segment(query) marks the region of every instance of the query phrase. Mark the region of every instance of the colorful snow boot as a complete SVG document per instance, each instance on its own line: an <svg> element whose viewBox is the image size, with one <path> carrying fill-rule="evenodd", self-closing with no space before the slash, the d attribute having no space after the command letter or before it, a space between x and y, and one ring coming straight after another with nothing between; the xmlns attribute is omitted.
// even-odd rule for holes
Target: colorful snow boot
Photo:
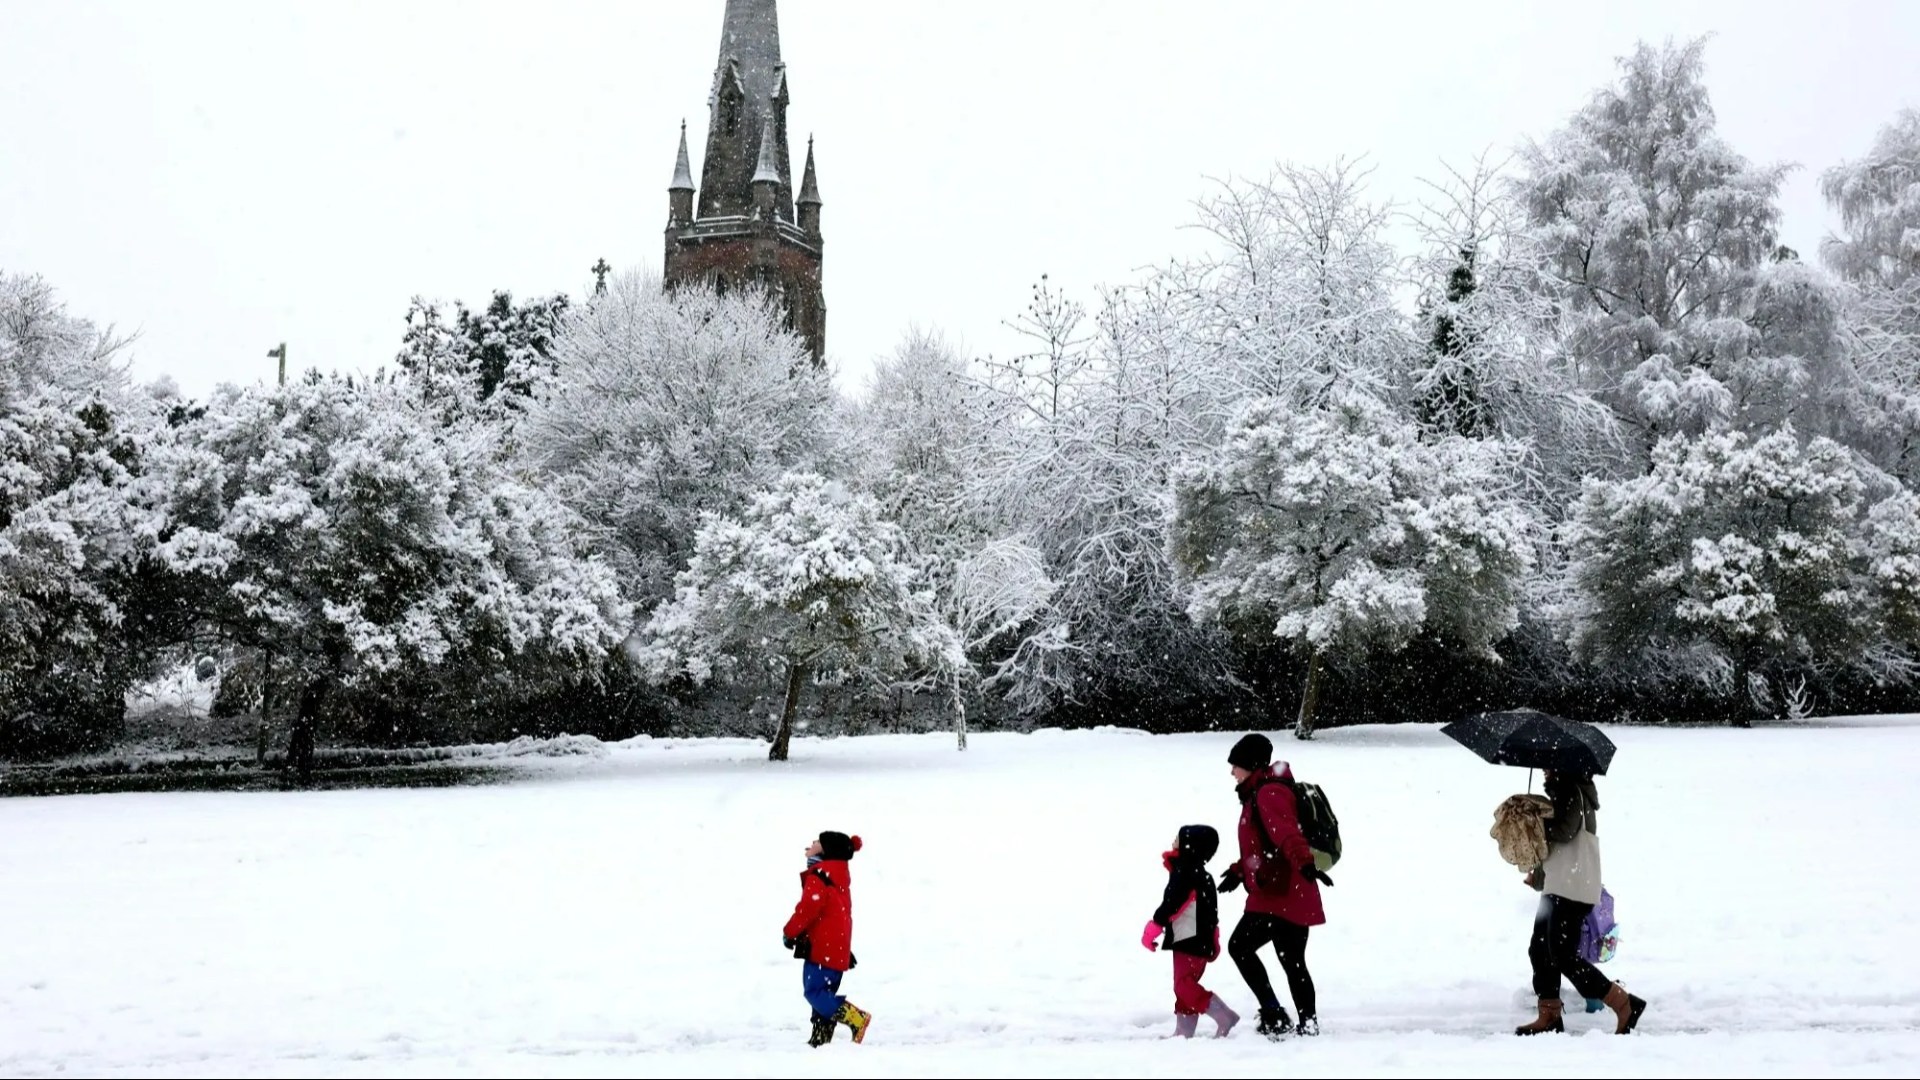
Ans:
<svg viewBox="0 0 1920 1080"><path fill-rule="evenodd" d="M1240 1016L1224 1003L1216 993L1209 1004L1206 1015L1216 1023L1215 1037L1225 1038L1240 1020Z"/></svg>
<svg viewBox="0 0 1920 1080"><path fill-rule="evenodd" d="M1609 989L1603 1001L1608 1008L1612 1009L1616 1017L1615 1034L1632 1034L1647 1006L1647 1002L1630 994L1618 983L1614 983Z"/></svg>
<svg viewBox="0 0 1920 1080"><path fill-rule="evenodd" d="M1514 1033L1519 1036L1530 1036L1545 1033L1564 1033L1563 1002L1556 996L1551 998L1539 998L1538 1003L1538 1015L1534 1021L1516 1028Z"/></svg>
<svg viewBox="0 0 1920 1080"><path fill-rule="evenodd" d="M1293 1024L1284 1008L1263 1008L1259 1009L1258 1033L1270 1040L1277 1042L1282 1040L1293 1031Z"/></svg>
<svg viewBox="0 0 1920 1080"><path fill-rule="evenodd" d="M834 1019L838 1022L846 1024L852 1033L853 1040L856 1044L863 1043L865 1036L872 1021L872 1014L859 1009L850 1002L845 1002Z"/></svg>

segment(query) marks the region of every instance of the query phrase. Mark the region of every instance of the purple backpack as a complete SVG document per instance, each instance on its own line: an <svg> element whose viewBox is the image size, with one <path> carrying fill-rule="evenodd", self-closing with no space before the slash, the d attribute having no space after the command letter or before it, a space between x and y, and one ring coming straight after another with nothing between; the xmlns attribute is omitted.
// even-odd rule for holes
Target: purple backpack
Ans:
<svg viewBox="0 0 1920 1080"><path fill-rule="evenodd" d="M1614 917L1614 897L1603 887L1599 901L1583 922L1578 955L1589 963L1600 964L1608 962L1616 955L1619 943L1619 928Z"/></svg>

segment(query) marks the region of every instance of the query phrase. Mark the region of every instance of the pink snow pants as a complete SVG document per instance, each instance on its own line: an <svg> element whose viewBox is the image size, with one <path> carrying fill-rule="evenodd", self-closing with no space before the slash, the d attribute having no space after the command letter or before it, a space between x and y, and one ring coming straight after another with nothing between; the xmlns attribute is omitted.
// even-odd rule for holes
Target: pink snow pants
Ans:
<svg viewBox="0 0 1920 1080"><path fill-rule="evenodd" d="M1200 984L1200 980L1208 964L1207 959L1184 953L1173 953L1175 1010L1176 1015L1201 1015L1206 1013L1214 995Z"/></svg>

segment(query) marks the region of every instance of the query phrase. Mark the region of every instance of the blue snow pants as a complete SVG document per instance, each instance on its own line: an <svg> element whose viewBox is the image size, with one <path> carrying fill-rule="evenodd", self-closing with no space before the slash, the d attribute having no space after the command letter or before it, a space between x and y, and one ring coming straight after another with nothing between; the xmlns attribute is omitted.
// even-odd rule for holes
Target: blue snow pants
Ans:
<svg viewBox="0 0 1920 1080"><path fill-rule="evenodd" d="M802 965L804 995L816 1017L831 1020L835 1018L845 1000L837 993L844 975L842 971L833 970L808 961Z"/></svg>

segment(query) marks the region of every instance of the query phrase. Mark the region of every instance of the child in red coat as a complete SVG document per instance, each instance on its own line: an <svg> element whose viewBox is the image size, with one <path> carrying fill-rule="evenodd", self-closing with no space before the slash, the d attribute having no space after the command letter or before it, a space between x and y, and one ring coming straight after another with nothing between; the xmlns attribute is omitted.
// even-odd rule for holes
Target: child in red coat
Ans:
<svg viewBox="0 0 1920 1080"><path fill-rule="evenodd" d="M807 869L801 873L801 896L783 931L783 944L803 961L803 993L812 1008L812 1030L808 1045L817 1047L831 1040L837 1023L847 1024L856 1043L862 1042L873 1017L837 994L844 974L857 964L851 949L852 924L849 861L862 846L861 838L827 830L807 848Z"/></svg>
<svg viewBox="0 0 1920 1080"><path fill-rule="evenodd" d="M1163 942L1167 951L1173 954L1176 1036L1190 1038L1196 1033L1199 1015L1205 1014L1216 1022L1216 1036L1225 1037L1240 1017L1216 995L1201 986L1200 979L1208 963L1220 955L1217 891L1206 864L1218 850L1219 838L1215 829L1201 824L1180 827L1173 850L1163 853L1163 864L1170 874L1161 903L1143 930L1141 945L1152 951Z"/></svg>

